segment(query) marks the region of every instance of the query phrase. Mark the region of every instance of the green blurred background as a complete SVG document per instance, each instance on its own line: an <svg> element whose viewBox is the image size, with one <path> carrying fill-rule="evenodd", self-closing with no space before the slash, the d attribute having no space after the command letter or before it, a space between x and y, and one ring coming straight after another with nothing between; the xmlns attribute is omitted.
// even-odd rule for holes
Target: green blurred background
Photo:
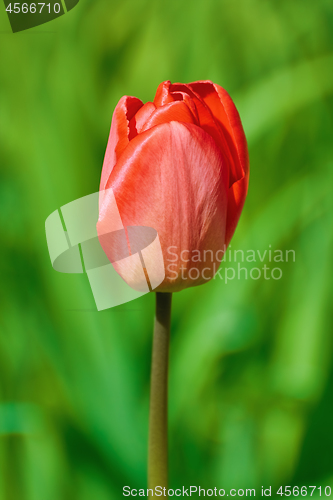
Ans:
<svg viewBox="0 0 333 500"><path fill-rule="evenodd" d="M170 487L194 484L204 487L248 488L286 485L333 485L333 396L332 329L333 156L333 4L331 0L236 0L189 2L150 0L82 0L70 13L48 24L13 35L3 6L0 27L0 138L1 160L0 189L1 278L0 421L0 500L105 500L122 498L122 486L146 487L146 466L150 363L154 298L153 293L113 309L97 312L86 276L59 274L51 268L43 226L48 215L64 204L97 190L113 109L122 94L135 95L144 101L152 100L159 82L166 80L185 82L208 78L226 88L236 102L248 137L251 165L250 188L243 214L231 245L235 249L295 249L297 262L282 263L283 279L216 281L174 295L170 369Z"/></svg>

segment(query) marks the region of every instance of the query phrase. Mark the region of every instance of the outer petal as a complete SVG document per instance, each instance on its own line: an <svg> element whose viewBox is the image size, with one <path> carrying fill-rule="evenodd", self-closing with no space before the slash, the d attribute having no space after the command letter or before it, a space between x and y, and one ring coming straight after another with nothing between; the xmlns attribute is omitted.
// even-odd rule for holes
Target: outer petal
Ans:
<svg viewBox="0 0 333 500"><path fill-rule="evenodd" d="M215 119L219 124L223 131L227 139L230 150L233 156L237 161L233 162L234 169L231 173L230 180L229 200L227 216L226 243L228 245L233 235L243 208L248 189L249 171L249 158L246 138L238 111L227 91L218 85L207 80L202 82L195 82L190 85L201 97L210 109Z"/></svg>
<svg viewBox="0 0 333 500"><path fill-rule="evenodd" d="M223 162L223 156L213 139L196 125L170 122L155 127L135 137L129 144L112 172L106 187L112 187L124 226L148 226L157 230L162 247L167 276L157 290L174 291L203 283L212 278L218 267L225 241L225 230L228 189L228 171ZM105 224L107 220L107 206L101 209L97 228L99 233L105 232ZM107 256L108 248L100 241ZM198 251L202 262L197 262ZM203 261L205 249L208 257ZM196 258L192 257L196 249Z"/></svg>
<svg viewBox="0 0 333 500"><path fill-rule="evenodd" d="M226 248L230 242L238 223L245 201L248 189L248 176L246 176L241 179L235 183L229 188L228 201L227 217L226 232Z"/></svg>
<svg viewBox="0 0 333 500"><path fill-rule="evenodd" d="M130 121L135 114L143 105L142 101L135 97L123 96L118 103L113 114L110 133L107 147L104 159L102 174L101 176L100 189L104 189L110 174L117 161L129 142L129 136L130 130L129 125Z"/></svg>
<svg viewBox="0 0 333 500"><path fill-rule="evenodd" d="M215 119L221 127L224 132L228 142L231 152L238 160L235 164L236 169L232 174L232 181L235 182L240 179L248 172L249 166L249 159L246 139L238 112L231 98L225 89L209 81L195 82L189 85L204 101L211 111Z"/></svg>

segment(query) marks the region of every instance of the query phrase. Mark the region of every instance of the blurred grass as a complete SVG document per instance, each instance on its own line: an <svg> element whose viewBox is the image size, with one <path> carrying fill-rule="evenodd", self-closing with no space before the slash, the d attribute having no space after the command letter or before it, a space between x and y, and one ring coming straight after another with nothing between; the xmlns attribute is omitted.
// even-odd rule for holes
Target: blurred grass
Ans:
<svg viewBox="0 0 333 500"><path fill-rule="evenodd" d="M122 486L145 487L150 357L154 297L150 295L123 306L98 313L93 311L95 305L85 276L58 274L51 269L44 234L44 221L51 212L66 203L97 190L113 109L122 94L136 95L145 101L153 98L157 85L164 79L185 82L208 78L226 87L238 106L249 142L251 169L250 189L242 218L232 243L233 249L296 249L296 262L282 263L283 280L236 280L227 284L217 279L202 287L175 294L170 369L170 487L195 484L205 487L243 488L300 484L332 485L333 410L332 329L332 249L333 229L332 190L333 76L333 3L328 0L264 1L259 0L188 2L82 0L69 14L41 27L11 36L4 10L1 14L0 131L1 168L0 175L1 286L0 389L0 498L6 500L101 500L121 498Z"/></svg>

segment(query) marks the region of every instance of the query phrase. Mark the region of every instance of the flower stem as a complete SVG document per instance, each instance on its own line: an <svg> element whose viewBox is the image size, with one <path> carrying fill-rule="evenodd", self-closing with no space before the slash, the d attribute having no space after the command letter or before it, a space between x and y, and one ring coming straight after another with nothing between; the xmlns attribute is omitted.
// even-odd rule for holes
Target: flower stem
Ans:
<svg viewBox="0 0 333 500"><path fill-rule="evenodd" d="M154 489L157 485L167 489L168 485L168 448L167 425L168 391L168 361L170 329L171 308L172 294L156 292L156 308L154 330L152 355L151 378L150 408L149 423L148 460L148 488Z"/></svg>

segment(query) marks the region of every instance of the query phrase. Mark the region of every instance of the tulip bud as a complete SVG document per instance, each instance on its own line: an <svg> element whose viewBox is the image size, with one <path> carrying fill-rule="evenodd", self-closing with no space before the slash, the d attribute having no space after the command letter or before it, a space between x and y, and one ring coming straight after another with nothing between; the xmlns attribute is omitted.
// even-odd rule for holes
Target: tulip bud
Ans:
<svg viewBox="0 0 333 500"><path fill-rule="evenodd" d="M120 99L113 114L111 130L103 166L100 187L101 192L112 188L124 229L135 226L150 227L157 231L163 255L165 278L154 291L172 292L205 283L213 277L235 230L242 210L248 189L249 163L246 140L238 112L228 93L221 87L209 81L201 81L188 84L172 84L168 81L160 84L153 102L143 104L138 98L125 96ZM97 231L100 236L112 230L110 216L113 207L108 205L108 197L101 197ZM131 286L140 288L140 283L133 283L134 270L124 265L115 267L117 271ZM152 270L145 278L154 283L154 273L161 274L151 252L143 266ZM112 238L100 238L100 242L110 262L114 262ZM128 236L129 255L134 252Z"/></svg>

